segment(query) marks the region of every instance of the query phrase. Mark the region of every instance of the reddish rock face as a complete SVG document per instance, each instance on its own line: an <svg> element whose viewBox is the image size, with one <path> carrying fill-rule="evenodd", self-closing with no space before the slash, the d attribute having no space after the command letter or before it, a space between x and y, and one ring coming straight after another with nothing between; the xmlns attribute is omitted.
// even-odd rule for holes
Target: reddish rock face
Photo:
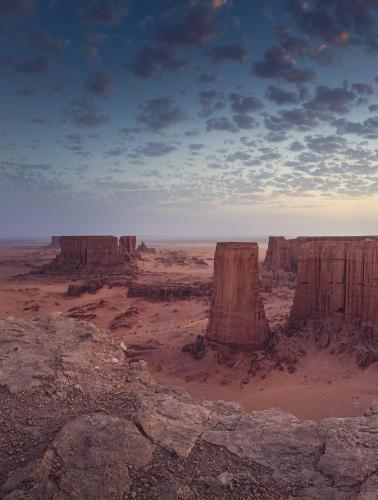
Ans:
<svg viewBox="0 0 378 500"><path fill-rule="evenodd" d="M122 257L118 250L118 238L113 236L61 236L60 241L61 252L57 257L57 261L62 264L82 266L90 266L97 265L104 266L122 264Z"/></svg>
<svg viewBox="0 0 378 500"><path fill-rule="evenodd" d="M134 255L136 252L136 236L123 236L119 238L119 243L120 251L121 253L125 253L129 255Z"/></svg>
<svg viewBox="0 0 378 500"><path fill-rule="evenodd" d="M268 249L265 258L264 265L269 268L270 267L282 269L287 271L296 272L298 267L298 258L300 249L303 244L321 241L335 242L344 241L348 242L370 240L378 240L378 236L325 236L299 237L292 239L287 239L284 237L281 236L277 237L269 237Z"/></svg>
<svg viewBox="0 0 378 500"><path fill-rule="evenodd" d="M262 300L259 291L258 262L258 243L218 243L216 248L214 264L214 276L213 291L211 300L209 321L206 336L208 340L223 344L230 344L249 351L263 349L270 337L270 334Z"/></svg>
<svg viewBox="0 0 378 500"><path fill-rule="evenodd" d="M374 240L347 242L315 242L302 245L299 252L297 286L293 305L289 320L289 326L296 327L308 319L326 319L330 318L340 322L364 328L368 327L378 332L378 241Z"/></svg>

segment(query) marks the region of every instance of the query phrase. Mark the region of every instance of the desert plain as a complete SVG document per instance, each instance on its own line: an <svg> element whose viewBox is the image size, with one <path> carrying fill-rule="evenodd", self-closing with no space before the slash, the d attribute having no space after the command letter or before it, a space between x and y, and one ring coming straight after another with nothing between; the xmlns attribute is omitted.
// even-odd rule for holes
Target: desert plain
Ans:
<svg viewBox="0 0 378 500"><path fill-rule="evenodd" d="M85 293L73 297L66 295L69 285L82 283L83 277L76 275L60 275L52 273L39 273L39 269L53 260L59 251L45 246L30 246L0 246L0 319L13 318L29 320L52 313L59 313L63 316L91 322L107 331L111 342L124 345L127 350L126 358L131 361L145 360L154 379L169 386L175 386L186 391L197 400L222 400L239 404L248 412L278 408L293 414L301 420L311 419L317 421L329 417L348 417L362 415L377 395L378 367L375 362L363 370L353 363L349 354L335 354L332 348L320 348L305 336L299 339L301 355L296 361L295 370L277 369L262 365L259 370L251 370L250 358L241 352L230 360L220 360L217 352L210 349L204 357L197 359L183 351L183 346L195 342L196 336L205 334L209 312L209 296L172 297L168 298L128 297L128 281L105 278L102 288L93 293ZM167 242L150 245L156 248L156 253L143 253L137 261L138 275L136 279L139 285L184 287L197 284L207 286L212 281L215 243ZM285 327L293 301L295 284L287 280L276 279L270 282L260 270L261 290L267 318L272 332L281 332ZM267 246L264 242L259 244L259 257L261 267Z"/></svg>

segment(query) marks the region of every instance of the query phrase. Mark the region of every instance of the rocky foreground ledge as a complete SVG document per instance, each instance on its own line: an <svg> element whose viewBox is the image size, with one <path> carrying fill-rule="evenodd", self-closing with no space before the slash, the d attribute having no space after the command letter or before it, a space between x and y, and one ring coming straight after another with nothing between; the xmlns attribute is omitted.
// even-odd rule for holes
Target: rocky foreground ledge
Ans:
<svg viewBox="0 0 378 500"><path fill-rule="evenodd" d="M85 322L53 315L30 322L11 319L0 321L0 496L7 500L25 499L40 500L154 498L165 499L225 498L246 499L347 499L374 500L378 496L378 399L363 417L331 418L318 423L310 421L301 422L296 417L276 409L248 414L236 405L223 402L197 402L184 392L157 384L152 380L144 361L127 363L127 346L112 343L111 334Z"/></svg>

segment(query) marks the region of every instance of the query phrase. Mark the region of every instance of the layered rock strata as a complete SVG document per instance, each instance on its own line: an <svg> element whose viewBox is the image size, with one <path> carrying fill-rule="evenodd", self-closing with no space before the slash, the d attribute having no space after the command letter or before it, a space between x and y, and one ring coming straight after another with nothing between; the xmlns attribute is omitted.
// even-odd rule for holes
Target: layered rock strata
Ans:
<svg viewBox="0 0 378 500"><path fill-rule="evenodd" d="M62 264L82 266L89 266L100 265L105 266L119 264L123 261L118 249L118 239L114 236L61 236L60 241L61 253L56 257L57 262Z"/></svg>
<svg viewBox="0 0 378 500"><path fill-rule="evenodd" d="M121 236L119 240L119 245L120 251L121 253L125 253L128 255L135 255L136 251L136 236Z"/></svg>
<svg viewBox="0 0 378 500"><path fill-rule="evenodd" d="M214 264L214 280L206 338L216 343L234 345L248 351L263 349L269 340L270 334L262 300L260 296L259 287L258 264L258 243L234 243L218 243L216 248Z"/></svg>
<svg viewBox="0 0 378 500"><path fill-rule="evenodd" d="M119 239L114 236L60 236L60 253L50 267L75 268L120 266L135 256L136 252L136 236L124 236Z"/></svg>
<svg viewBox="0 0 378 500"><path fill-rule="evenodd" d="M315 320L323 324L317 328L325 334L334 327L334 336L340 329L353 331L353 338L369 348L367 354L374 357L378 344L378 241L370 240L347 242L314 242L303 245L299 250L297 285L293 305L289 319L289 328L296 328L309 320ZM325 321L329 324L328 330ZM333 340L331 336L327 341Z"/></svg>
<svg viewBox="0 0 378 500"><path fill-rule="evenodd" d="M300 237L292 239L287 239L282 236L270 236L264 263L265 268L276 268L286 270L284 271L296 272L298 267L298 261L299 251L302 245L308 243L320 241L338 242L339 241L351 241L378 240L378 236L322 236Z"/></svg>

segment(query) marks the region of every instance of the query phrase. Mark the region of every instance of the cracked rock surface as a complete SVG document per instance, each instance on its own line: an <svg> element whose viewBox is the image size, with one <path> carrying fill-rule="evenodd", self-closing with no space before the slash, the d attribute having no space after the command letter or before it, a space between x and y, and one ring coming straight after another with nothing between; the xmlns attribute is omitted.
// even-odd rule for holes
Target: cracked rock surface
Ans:
<svg viewBox="0 0 378 500"><path fill-rule="evenodd" d="M378 496L378 400L374 401L363 417L331 418L319 422L301 421L294 416L276 409L248 414L237 405L223 402L198 402L184 392L154 383L143 361L128 363L122 350L112 343L110 335L87 323L55 315L29 322L10 319L0 323L0 497L9 500L123 499L127 498L158 499L216 499L220 498L374 500Z"/></svg>

